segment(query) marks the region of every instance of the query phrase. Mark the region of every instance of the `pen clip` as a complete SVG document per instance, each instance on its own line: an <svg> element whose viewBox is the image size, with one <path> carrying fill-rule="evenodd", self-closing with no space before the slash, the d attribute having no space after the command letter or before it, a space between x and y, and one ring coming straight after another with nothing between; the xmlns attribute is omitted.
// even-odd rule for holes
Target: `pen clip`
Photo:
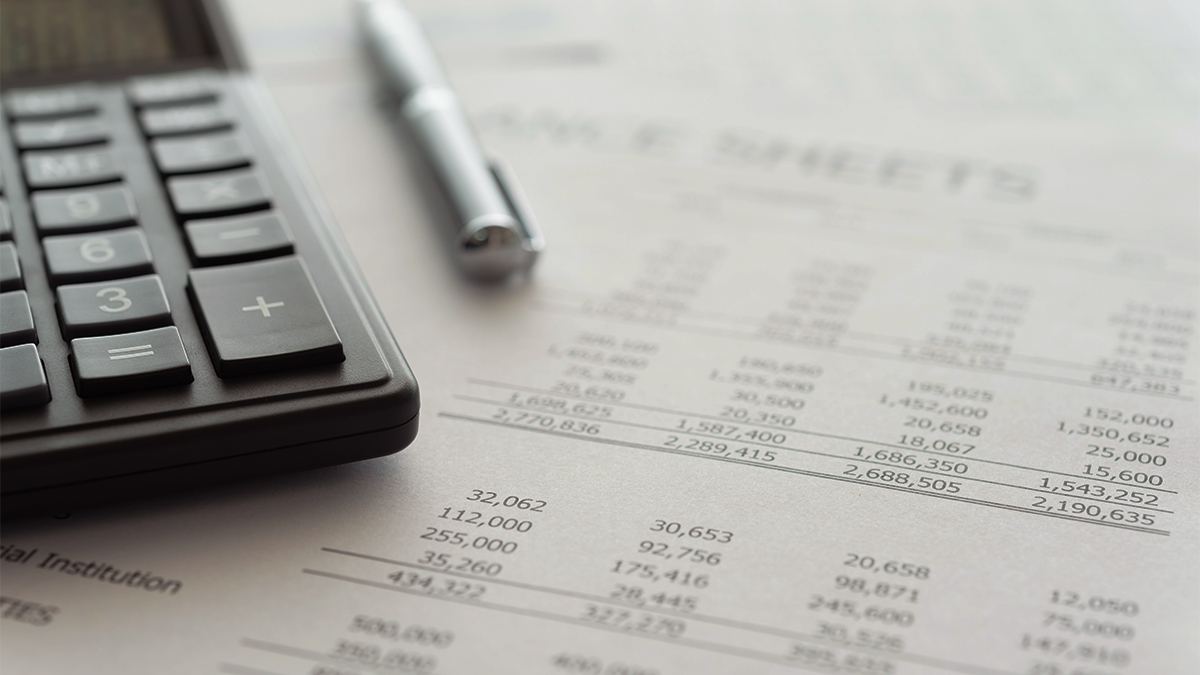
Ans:
<svg viewBox="0 0 1200 675"><path fill-rule="evenodd" d="M519 269L524 272L530 269L545 246L544 238L512 169L508 163L494 156L488 158L489 167L505 200L521 229L521 248L523 252Z"/></svg>

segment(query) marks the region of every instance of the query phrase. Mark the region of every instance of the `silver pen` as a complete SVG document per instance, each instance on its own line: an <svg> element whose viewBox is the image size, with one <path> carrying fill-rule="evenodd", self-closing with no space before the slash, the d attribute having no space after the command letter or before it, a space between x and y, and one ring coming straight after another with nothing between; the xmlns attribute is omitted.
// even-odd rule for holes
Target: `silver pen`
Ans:
<svg viewBox="0 0 1200 675"><path fill-rule="evenodd" d="M454 91L450 88L439 64L415 17L396 0L356 0L359 27L388 84L400 99L400 114L428 160L458 217L458 230L454 240L455 256L463 272L482 280L498 280L531 268L545 243L510 171L486 159Z"/></svg>

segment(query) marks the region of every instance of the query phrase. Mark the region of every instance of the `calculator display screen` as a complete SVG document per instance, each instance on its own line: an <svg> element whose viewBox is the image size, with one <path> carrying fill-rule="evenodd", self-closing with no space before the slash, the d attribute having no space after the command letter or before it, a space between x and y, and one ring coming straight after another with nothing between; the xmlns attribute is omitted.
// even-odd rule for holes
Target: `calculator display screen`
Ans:
<svg viewBox="0 0 1200 675"><path fill-rule="evenodd" d="M205 55L204 41L195 39L200 29L196 9L176 0L4 0L0 5L0 75L31 74L58 71L85 71L97 68L137 67Z"/></svg>

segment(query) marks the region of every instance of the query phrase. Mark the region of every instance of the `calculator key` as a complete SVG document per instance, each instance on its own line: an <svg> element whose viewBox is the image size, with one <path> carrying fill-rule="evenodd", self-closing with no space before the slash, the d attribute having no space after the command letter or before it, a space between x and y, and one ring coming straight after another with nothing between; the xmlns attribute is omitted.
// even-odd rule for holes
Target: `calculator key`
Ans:
<svg viewBox="0 0 1200 675"><path fill-rule="evenodd" d="M138 227L106 232L81 235L48 237L43 240L43 247L51 284L56 285L119 278L153 273L151 253L145 236Z"/></svg>
<svg viewBox="0 0 1200 675"><path fill-rule="evenodd" d="M105 142L109 137L108 127L98 119L93 117L84 118L68 118L49 121L28 121L16 123L13 127L13 135L17 146L22 149L37 149L70 147Z"/></svg>
<svg viewBox="0 0 1200 675"><path fill-rule="evenodd" d="M0 240L11 240L13 236L13 228L11 214L6 200L0 198Z"/></svg>
<svg viewBox="0 0 1200 675"><path fill-rule="evenodd" d="M80 396L87 397L158 387L189 384L194 378L178 330L173 326L132 333L101 337L79 338L70 341L71 362L77 390Z"/></svg>
<svg viewBox="0 0 1200 675"><path fill-rule="evenodd" d="M121 185L106 186L88 188L35 192L32 196L33 210L39 231L42 235L63 234L114 228L135 223L137 212L132 194L128 187Z"/></svg>
<svg viewBox="0 0 1200 675"><path fill-rule="evenodd" d="M58 311L64 336L69 339L80 337L136 331L168 325L172 323L169 305L161 280L157 274L139 277L88 284L66 285L57 288Z"/></svg>
<svg viewBox="0 0 1200 675"><path fill-rule="evenodd" d="M245 142L235 134L222 133L195 137L154 139L151 143L151 150L160 171L165 174L195 173L243 167L250 165L250 154Z"/></svg>
<svg viewBox="0 0 1200 675"><path fill-rule="evenodd" d="M270 206L270 192L262 178L252 171L231 171L199 176L172 177L167 180L167 188L176 213L183 216L223 215L256 210Z"/></svg>
<svg viewBox="0 0 1200 675"><path fill-rule="evenodd" d="M139 115L143 132L148 136L162 136L226 130L233 126L233 116L227 108L217 103L166 108L154 108L142 110Z"/></svg>
<svg viewBox="0 0 1200 675"><path fill-rule="evenodd" d="M29 152L22 157L27 183L32 189L64 187L109 182L122 176L113 152L106 150L69 150L50 152Z"/></svg>
<svg viewBox="0 0 1200 675"><path fill-rule="evenodd" d="M342 344L303 262L297 256L279 259L189 271L188 290L201 321L207 343L219 376L226 377L319 364L336 363L344 360Z"/></svg>
<svg viewBox="0 0 1200 675"><path fill-rule="evenodd" d="M180 74L134 78L128 86L129 97L136 106L154 106L212 101L218 97L220 92L220 83L216 73L204 70Z"/></svg>
<svg viewBox="0 0 1200 675"><path fill-rule="evenodd" d="M189 221L185 225L186 234L194 259L201 265L227 264L287 255L293 253L293 238L280 213L266 213L231 217Z"/></svg>
<svg viewBox="0 0 1200 675"><path fill-rule="evenodd" d="M0 293L24 288L22 273L15 245L10 242L2 242L0 246Z"/></svg>
<svg viewBox="0 0 1200 675"><path fill-rule="evenodd" d="M10 91L5 97L5 107L10 117L22 119L26 118L49 117L86 114L98 111L100 104L99 90L93 83L66 87L56 87Z"/></svg>
<svg viewBox="0 0 1200 675"><path fill-rule="evenodd" d="M50 401L50 393L43 365L36 347L32 344L23 344L0 349L0 408L7 409L44 405Z"/></svg>
<svg viewBox="0 0 1200 675"><path fill-rule="evenodd" d="M33 318L27 293L23 290L0 293L0 348L18 344L31 343L38 343L38 337Z"/></svg>

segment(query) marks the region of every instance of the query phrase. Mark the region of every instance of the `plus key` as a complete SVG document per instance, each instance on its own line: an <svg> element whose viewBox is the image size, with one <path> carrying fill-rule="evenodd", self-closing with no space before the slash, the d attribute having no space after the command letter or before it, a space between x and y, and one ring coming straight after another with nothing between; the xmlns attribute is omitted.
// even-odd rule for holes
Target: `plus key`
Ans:
<svg viewBox="0 0 1200 675"><path fill-rule="evenodd" d="M201 320L209 350L219 376L230 377L269 371L340 362L345 359L342 344L306 267L300 257L291 256L259 262L192 270L189 274L189 295Z"/></svg>

